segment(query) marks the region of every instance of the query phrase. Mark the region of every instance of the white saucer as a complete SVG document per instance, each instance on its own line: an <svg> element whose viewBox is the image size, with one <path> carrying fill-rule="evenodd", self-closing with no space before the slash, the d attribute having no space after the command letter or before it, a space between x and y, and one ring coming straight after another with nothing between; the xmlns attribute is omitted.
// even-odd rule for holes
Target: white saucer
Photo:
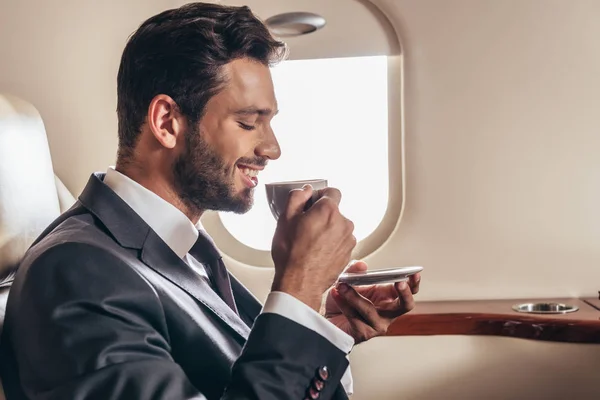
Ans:
<svg viewBox="0 0 600 400"><path fill-rule="evenodd" d="M414 274L423 270L423 266L409 266L407 267L400 267L376 270L357 273L344 273L339 276L338 282L356 286L390 283L404 281L408 280L409 276Z"/></svg>

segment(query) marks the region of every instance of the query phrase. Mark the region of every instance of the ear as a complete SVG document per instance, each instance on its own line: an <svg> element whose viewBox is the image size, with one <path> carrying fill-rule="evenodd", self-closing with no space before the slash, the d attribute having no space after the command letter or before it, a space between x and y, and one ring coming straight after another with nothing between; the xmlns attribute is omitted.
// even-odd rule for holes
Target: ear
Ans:
<svg viewBox="0 0 600 400"><path fill-rule="evenodd" d="M152 99L148 109L147 121L150 129L157 141L163 146L170 149L174 148L178 139L182 140L186 125L186 118L181 114L175 101L169 95L159 94Z"/></svg>

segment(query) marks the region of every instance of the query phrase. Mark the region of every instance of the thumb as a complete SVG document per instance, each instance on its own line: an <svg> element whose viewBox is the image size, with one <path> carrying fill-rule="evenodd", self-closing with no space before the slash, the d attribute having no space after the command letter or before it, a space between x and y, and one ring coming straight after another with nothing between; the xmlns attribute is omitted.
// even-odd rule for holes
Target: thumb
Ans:
<svg viewBox="0 0 600 400"><path fill-rule="evenodd" d="M368 268L367 264L363 261L359 260L352 260L344 271L346 273L353 273L366 272Z"/></svg>
<svg viewBox="0 0 600 400"><path fill-rule="evenodd" d="M312 186L307 184L308 185L304 185L302 189L293 189L290 193L285 213L286 219L290 219L299 214L303 212L305 204L311 197L313 193L313 189Z"/></svg>

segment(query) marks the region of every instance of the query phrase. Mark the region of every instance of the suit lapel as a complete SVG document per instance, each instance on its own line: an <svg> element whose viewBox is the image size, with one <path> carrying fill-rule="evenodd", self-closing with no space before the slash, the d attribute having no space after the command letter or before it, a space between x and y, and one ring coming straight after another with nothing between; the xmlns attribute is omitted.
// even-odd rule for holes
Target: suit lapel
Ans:
<svg viewBox="0 0 600 400"><path fill-rule="evenodd" d="M232 290L238 309L246 315L249 320L247 322L250 327L252 325L262 309L262 305L256 297L247 289L230 273L229 274Z"/></svg>
<svg viewBox="0 0 600 400"><path fill-rule="evenodd" d="M247 339L250 331L249 327L240 318L214 291L205 280L198 275L163 242L154 231L150 230L142 251L141 257L143 262L149 267L173 283L178 286L205 306L237 333L244 339Z"/></svg>
<svg viewBox="0 0 600 400"><path fill-rule="evenodd" d="M98 218L119 244L124 247L141 250L141 260L150 268L179 287L206 307L236 333L246 340L249 334L249 327L212 289L198 274L172 251L164 241L115 193L103 183L104 174L93 174L79 198L82 205Z"/></svg>

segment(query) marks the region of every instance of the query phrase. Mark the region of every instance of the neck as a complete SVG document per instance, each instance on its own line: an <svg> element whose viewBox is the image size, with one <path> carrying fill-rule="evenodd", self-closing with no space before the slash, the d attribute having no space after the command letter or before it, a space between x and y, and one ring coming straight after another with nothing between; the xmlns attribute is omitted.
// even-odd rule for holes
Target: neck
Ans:
<svg viewBox="0 0 600 400"><path fill-rule="evenodd" d="M115 169L120 173L128 177L157 195L177 208L196 226L204 210L199 210L183 201L178 195L171 180L163 173L141 165L135 161L131 161L124 163L118 161Z"/></svg>

